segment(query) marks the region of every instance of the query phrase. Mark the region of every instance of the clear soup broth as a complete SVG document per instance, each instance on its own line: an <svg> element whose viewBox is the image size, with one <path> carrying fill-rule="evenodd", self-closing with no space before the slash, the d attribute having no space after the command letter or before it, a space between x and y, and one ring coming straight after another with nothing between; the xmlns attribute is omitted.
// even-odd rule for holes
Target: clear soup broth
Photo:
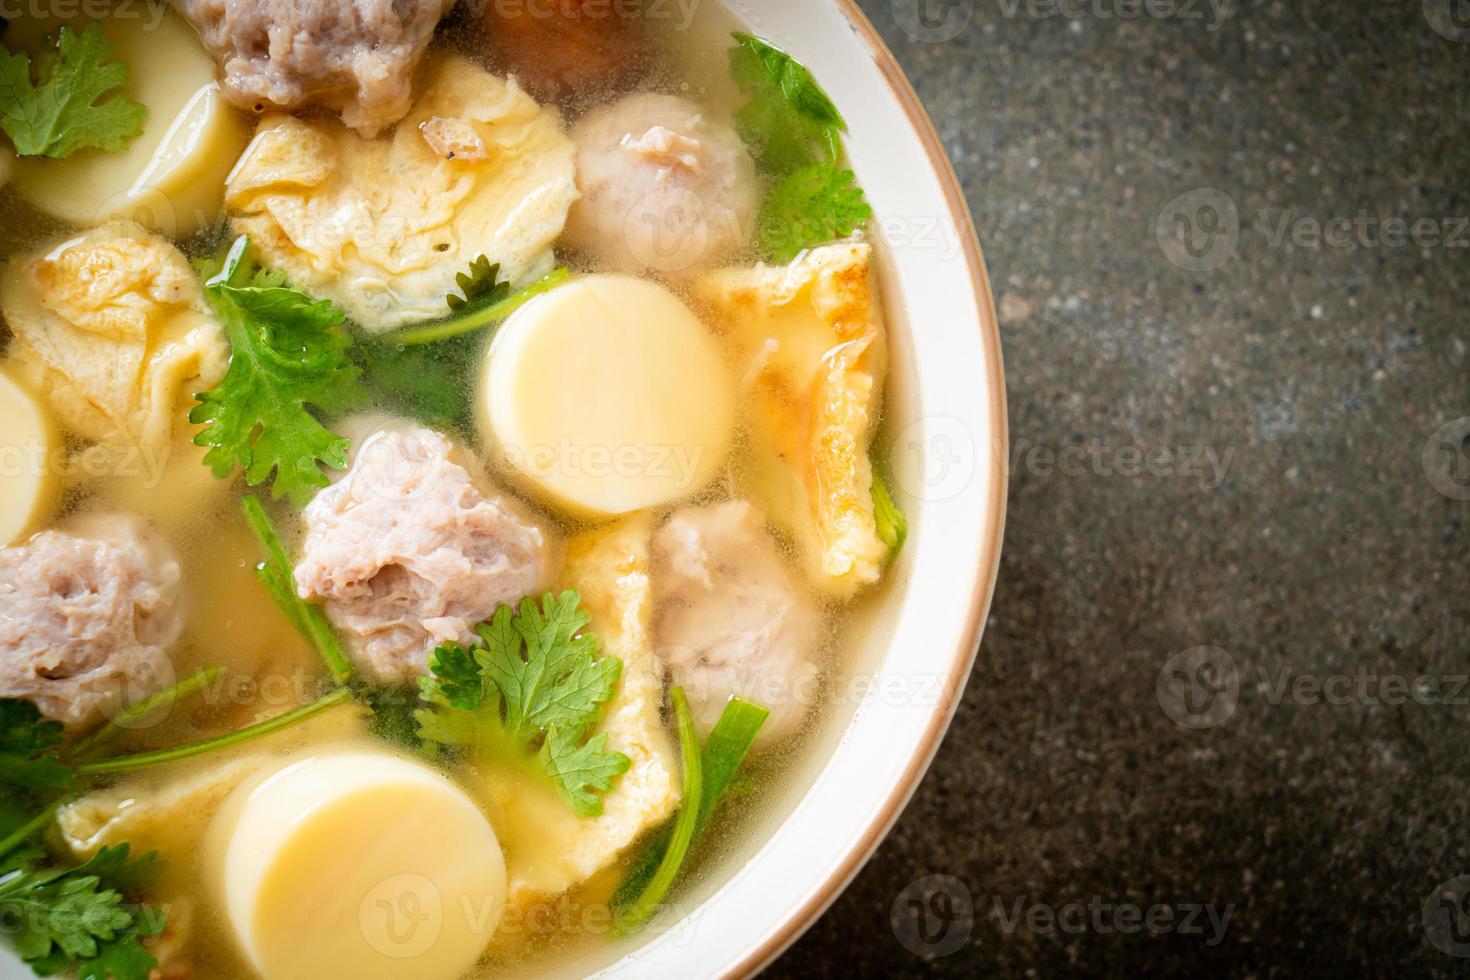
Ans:
<svg viewBox="0 0 1470 980"><path fill-rule="evenodd" d="M905 526L875 457L893 357L870 212L841 152L842 117L798 61L753 37L720 5L531 0L355 5L390 19L302 17L295 51L250 19L187 0L172 10L119 3L95 21L15 21L3 37L45 92L57 50L83 81L121 74L91 104L7 133L0 387L5 519L0 530L0 695L41 744L2 747L66 769L65 784L7 786L10 874L68 873L106 847L158 853L162 867L112 883L127 918L94 956L134 943L161 978L353 975L417 978L575 973L674 924L669 911L813 775L860 691L853 654L888 595Z"/></svg>

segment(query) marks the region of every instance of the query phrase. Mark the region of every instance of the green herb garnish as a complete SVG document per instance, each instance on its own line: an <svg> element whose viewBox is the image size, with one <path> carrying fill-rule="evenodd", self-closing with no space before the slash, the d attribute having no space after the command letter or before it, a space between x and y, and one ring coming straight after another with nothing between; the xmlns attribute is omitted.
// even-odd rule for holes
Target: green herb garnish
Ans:
<svg viewBox="0 0 1470 980"><path fill-rule="evenodd" d="M0 916L12 926L6 930L18 954L38 975L47 976L73 970L81 980L146 980L158 961L139 942L162 931L166 921L160 909L124 903L124 892L136 892L158 868L153 855L129 862L127 844L112 848L104 847L90 860L74 868L37 870L15 869L0 880Z"/></svg>
<svg viewBox="0 0 1470 980"><path fill-rule="evenodd" d="M873 214L852 172L839 166L842 152L841 137L847 125L834 104L807 69L787 53L750 34L735 33L737 44L730 52L732 77L751 100L736 113L737 127L763 173L773 182L762 205L758 225L758 245L766 261L786 263L808 248L847 236L865 226Z"/></svg>
<svg viewBox="0 0 1470 980"><path fill-rule="evenodd" d="M195 757L239 746L259 738L290 728L351 699L351 692L345 688L340 688L308 704L277 716L230 733L167 749L112 758L78 765L76 769L77 776L92 776L131 771Z"/></svg>
<svg viewBox="0 0 1470 980"><path fill-rule="evenodd" d="M704 804L705 784L701 752L690 709L683 688L671 687L670 695L679 734L683 767L683 793L682 804L661 857L646 885L632 902L616 916L616 930L619 935L628 935L645 925L656 913L673 883L695 838Z"/></svg>
<svg viewBox="0 0 1470 980"><path fill-rule="evenodd" d="M448 309L457 313L473 306L488 306L509 296L511 290L509 282L499 280L500 263L490 263L488 257L482 254L471 265L468 271L456 274L456 281L461 293L445 296Z"/></svg>
<svg viewBox="0 0 1470 980"><path fill-rule="evenodd" d="M353 351L353 357L362 368L365 381L374 398L399 413L436 429L468 431L472 428L470 395L483 339L471 333L438 342L403 347L387 339L361 342Z"/></svg>
<svg viewBox="0 0 1470 980"><path fill-rule="evenodd" d="M101 26L93 22L78 34L63 25L53 43L48 37L44 50L35 57L33 84L31 59L26 53L13 53L0 46L0 126L10 137L18 155L63 158L86 147L116 152L125 148L129 140L141 134L148 111L143 104L129 100L122 94L130 69L126 63L113 58L114 47L106 41Z"/></svg>
<svg viewBox="0 0 1470 980"><path fill-rule="evenodd" d="M71 747L71 753L74 758L83 758L99 749L129 729L144 723L144 719L169 708L215 681L221 672L221 668L216 665L200 669L183 680L130 706L90 734L74 742Z"/></svg>
<svg viewBox="0 0 1470 980"><path fill-rule="evenodd" d="M329 301L317 301L284 285L284 276L259 269L248 259L249 240L243 235L234 242L217 273L205 281L205 291L230 340L232 352L228 371L217 389L195 396L200 402L189 415L190 421L206 427L195 439L197 445L212 447L205 459L221 479L241 467L250 486L259 486L274 476L273 498L288 497L300 507L329 482L321 467L347 468L349 440L327 429L313 412L341 413L363 401L358 369L346 355L351 342L342 327L346 316Z"/></svg>
<svg viewBox="0 0 1470 980"><path fill-rule="evenodd" d="M759 247L768 260L785 263L792 260L805 249L848 236L865 225L872 218L872 210L856 183L854 172L819 163L797 171L783 178L771 188L763 202L759 218Z"/></svg>
<svg viewBox="0 0 1470 980"><path fill-rule="evenodd" d="M907 537L908 526L906 517L895 501L885 478L876 463L873 468L872 487L872 495L877 536L888 547L890 556L895 556L901 549Z"/></svg>
<svg viewBox="0 0 1470 980"><path fill-rule="evenodd" d="M495 288L464 303L455 315L387 335L380 343L405 347L436 343L477 331L502 322L532 299L570 280L570 270L559 267L535 282L510 294L508 284L500 283Z"/></svg>
<svg viewBox="0 0 1470 980"><path fill-rule="evenodd" d="M297 594L292 584L292 569L279 535L260 502L253 494L244 496L243 507L247 524L260 542L267 559L257 567L257 575L280 609L298 630L313 646L336 682L343 685L353 674L351 663L339 639L319 606L303 601Z"/></svg>
<svg viewBox="0 0 1470 980"><path fill-rule="evenodd" d="M439 646L429 657L430 676L420 680L422 696L429 706L415 713L425 746L451 748L473 757L495 757L531 766L549 777L572 810L583 817L602 813L601 796L632 763L625 754L606 751L606 732L586 739L586 734L614 693L623 668L620 659L599 655L600 641L585 630L588 620L575 590L546 595L539 606L527 597L517 610L504 605L478 630L482 643L471 649L452 643Z"/></svg>
<svg viewBox="0 0 1470 980"><path fill-rule="evenodd" d="M737 45L730 50L731 74L741 90L751 96L750 102L735 114L737 128L766 173L785 174L816 163L835 164L841 156L841 135L847 125L828 95L799 61L770 43L747 33L734 33Z"/></svg>
<svg viewBox="0 0 1470 980"><path fill-rule="evenodd" d="M683 808L697 807L693 839L699 839L718 804L736 792L740 768L770 713L767 709L739 698L731 698L701 750L702 791L696 804L691 804L686 787ZM626 924L634 906L648 890L657 872L669 855L674 828L667 828L655 836L635 860L629 872L615 893L611 903L623 932L630 932L638 926Z"/></svg>
<svg viewBox="0 0 1470 980"><path fill-rule="evenodd" d="M30 701L4 700L0 702L0 794L9 799L21 794L47 793L63 790L71 785L72 771L58 756L64 730L61 723L43 719L38 709Z"/></svg>

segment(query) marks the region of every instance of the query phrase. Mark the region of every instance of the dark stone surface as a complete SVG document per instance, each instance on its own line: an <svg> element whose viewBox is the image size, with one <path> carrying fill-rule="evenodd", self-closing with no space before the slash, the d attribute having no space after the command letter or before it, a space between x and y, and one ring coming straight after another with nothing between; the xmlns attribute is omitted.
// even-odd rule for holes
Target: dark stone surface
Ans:
<svg viewBox="0 0 1470 980"><path fill-rule="evenodd" d="M1067 2L1078 18L1035 16L1025 0L948 0L969 25L947 42L916 42L896 18L910 0L862 2L915 81L964 180L1001 305L1014 447L1007 540L991 622L954 729L892 837L838 903L770 973L779 977L1040 975L1467 976L1470 964L1431 945L1422 910L1439 885L1470 870L1470 643L1470 581L1465 430L1422 457L1439 426L1470 414L1466 300L1470 254L1470 47L1435 32L1419 0L1235 4L1215 31L1207 2L1196 4L1204 19L1105 17L1129 0ZM932 873L954 875L975 904L973 929L930 917L931 937L962 937L959 951L926 961L897 941L889 912L909 884ZM1180 268L1159 241L1178 253L1169 201L1205 187L1223 192L1243 225L1230 260L1214 270ZM1166 907L1179 919L1190 902L1231 910L1222 940L1172 929L1124 934L1112 928L1117 905ZM1214 678L1222 691L1202 730L1178 725L1162 707L1189 681ZM1215 226L1222 198L1195 193L1176 209L1183 219ZM1067 926L1006 926L1018 903L1065 914ZM1224 480L1189 473L1179 457L1198 446L1224 466ZM1370 218L1334 244L1311 244L1311 224ZM1383 241L1393 218L1423 219L1419 245ZM1206 665L1187 657L1158 682L1172 656L1205 644L1220 649ZM1155 450L1153 472L1128 477L1129 448ZM1398 704L1399 683L1427 677L1440 688ZM1038 451L1084 447L1066 475ZM1315 704L1311 684L1327 684L1334 696Z"/></svg>

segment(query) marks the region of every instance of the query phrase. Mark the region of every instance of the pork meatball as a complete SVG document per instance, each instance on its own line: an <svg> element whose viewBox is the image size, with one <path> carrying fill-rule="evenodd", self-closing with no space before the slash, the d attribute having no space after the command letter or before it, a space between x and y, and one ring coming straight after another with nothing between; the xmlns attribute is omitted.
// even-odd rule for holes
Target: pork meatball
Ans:
<svg viewBox="0 0 1470 980"><path fill-rule="evenodd" d="M76 728L88 725L173 683L174 673L167 653L181 633L180 566L168 546L135 515L113 514L74 518L57 529L38 534L26 544L0 549L0 697L31 700L45 716Z"/></svg>
<svg viewBox="0 0 1470 980"><path fill-rule="evenodd" d="M292 109L309 103L340 110L345 124L370 138L399 120L410 108L413 74L443 14L452 6L452 0L174 0L221 66L223 90L230 100L246 110Z"/></svg>
<svg viewBox="0 0 1470 980"><path fill-rule="evenodd" d="M500 66L514 75L524 88L540 100L578 104L634 82L647 68L651 59L648 38L639 21L605 0L496 0L486 6L485 25L489 46Z"/></svg>
<svg viewBox="0 0 1470 980"><path fill-rule="evenodd" d="M699 108L680 97L641 93L590 113L576 124L571 135L577 148L576 167L581 199L571 208L566 237L569 245L624 273L685 274L727 259L750 243L759 197L754 161L732 127L709 120Z"/></svg>
<svg viewBox="0 0 1470 980"><path fill-rule="evenodd" d="M328 618L344 638L360 670L383 683L399 683L427 673L428 654L441 642L473 643L475 626L489 619L499 606L516 602L537 590L548 573L549 557L543 533L512 514L504 504L489 500L468 468L463 452L444 435L424 428L391 425L360 441L349 473L315 497L303 512L307 531L301 561L293 573L300 598L323 600Z"/></svg>
<svg viewBox="0 0 1470 980"><path fill-rule="evenodd" d="M759 738L765 745L790 735L800 726L817 694L818 670L813 660L820 635L820 616L811 598L800 588L783 560L760 512L746 501L733 501L712 506L688 508L678 512L655 534L652 547L655 600L654 625L656 649L675 683L685 688L698 729L707 733L718 720L730 696L739 696L768 708L772 713Z"/></svg>

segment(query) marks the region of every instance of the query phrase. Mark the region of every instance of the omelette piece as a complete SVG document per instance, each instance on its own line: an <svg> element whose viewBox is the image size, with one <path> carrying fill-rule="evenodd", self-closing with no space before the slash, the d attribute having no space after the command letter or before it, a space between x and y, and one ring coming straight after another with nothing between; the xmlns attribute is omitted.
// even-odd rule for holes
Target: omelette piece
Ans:
<svg viewBox="0 0 1470 980"><path fill-rule="evenodd" d="M601 638L604 654L623 660L620 686L594 731L608 733L607 749L628 755L632 766L603 798L603 814L588 818L578 817L565 804L548 781L516 771L483 771L492 821L506 850L511 905L524 908L540 900L552 899L613 864L633 843L674 816L682 794L675 747L660 718L663 695L662 674L651 641L650 518L644 514L581 534L568 543L564 581L579 592L591 620L589 628Z"/></svg>
<svg viewBox="0 0 1470 980"><path fill-rule="evenodd" d="M760 266L715 271L695 283L695 296L712 310L739 352L749 390L744 395L754 457L746 489L799 544L810 581L822 593L846 599L879 579L887 550L877 533L873 510L870 448L879 416L887 356L886 337L870 243L842 242L809 250L787 267Z"/></svg>
<svg viewBox="0 0 1470 980"><path fill-rule="evenodd" d="M335 120L266 116L228 182L225 201L235 231L250 235L262 263L284 273L294 287L338 303L361 328L376 334L448 314L446 295L459 292L455 277L481 255L500 265L499 276L520 287L550 272L554 265L553 246L577 197L573 148L555 111L543 109L512 80L493 76L463 57L446 57L432 66L417 102L391 135L367 140Z"/></svg>
<svg viewBox="0 0 1470 980"><path fill-rule="evenodd" d="M113 222L59 245L45 255L10 261L0 287L0 307L15 337L10 350L11 368L45 399L59 424L84 439L140 451L153 459L164 459L196 393L219 383L228 365L229 349L223 330L208 308L203 291L186 257L171 244L132 222Z"/></svg>

